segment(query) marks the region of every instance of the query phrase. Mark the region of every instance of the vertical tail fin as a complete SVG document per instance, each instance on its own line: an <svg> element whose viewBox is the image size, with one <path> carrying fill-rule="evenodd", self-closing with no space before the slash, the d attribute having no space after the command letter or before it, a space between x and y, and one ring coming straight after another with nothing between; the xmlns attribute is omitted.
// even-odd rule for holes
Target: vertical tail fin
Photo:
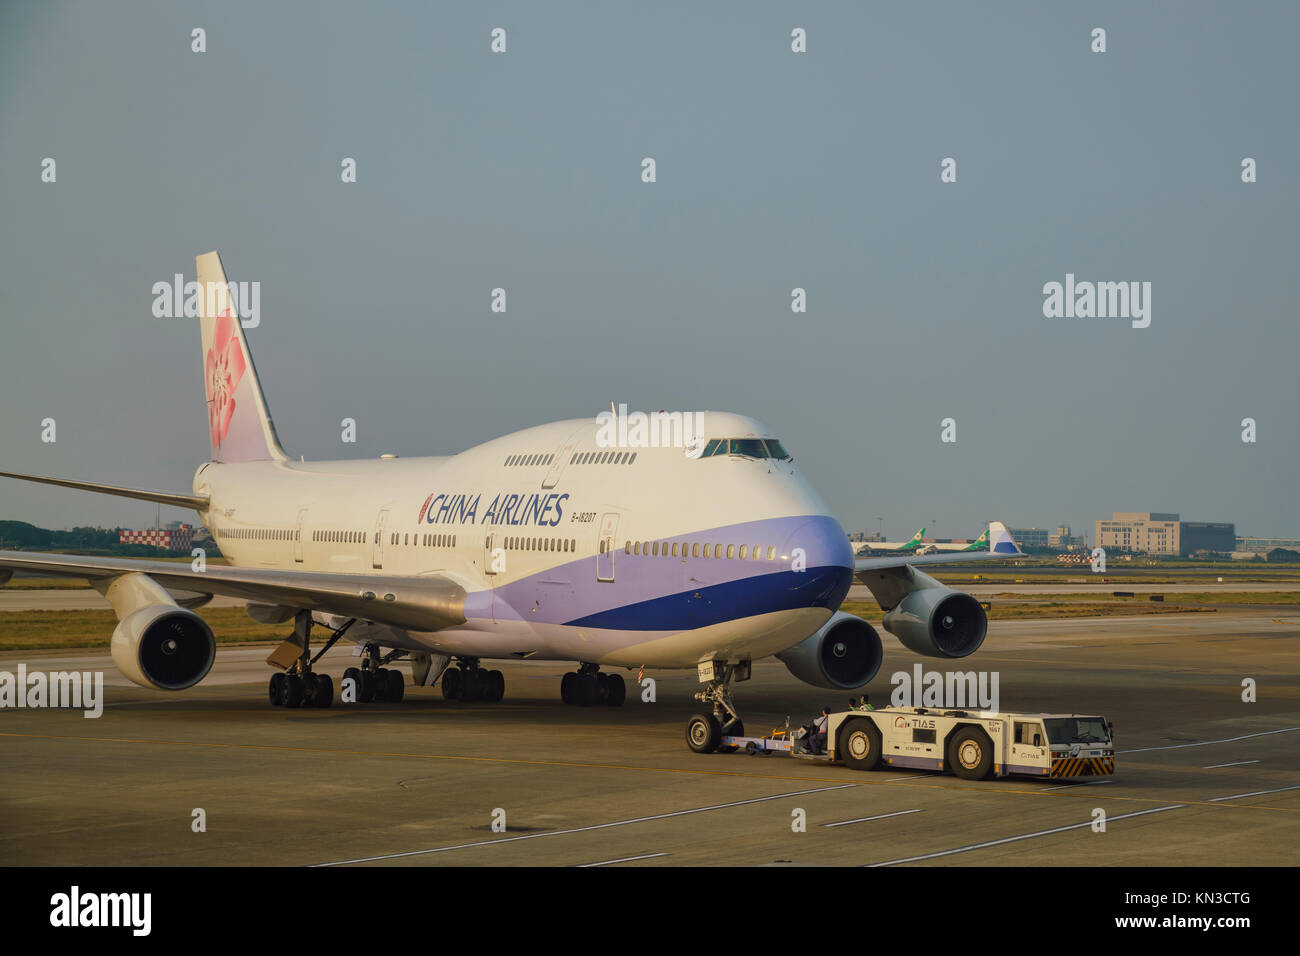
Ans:
<svg viewBox="0 0 1300 956"><path fill-rule="evenodd" d="M226 463L265 460L288 460L279 441L262 391L219 255L214 251L196 257L197 280L200 293L200 320L212 460Z"/></svg>
<svg viewBox="0 0 1300 956"><path fill-rule="evenodd" d="M1023 553L1014 541L1005 524L1001 522L995 521L990 523L991 539L990 551L999 554L1018 554Z"/></svg>

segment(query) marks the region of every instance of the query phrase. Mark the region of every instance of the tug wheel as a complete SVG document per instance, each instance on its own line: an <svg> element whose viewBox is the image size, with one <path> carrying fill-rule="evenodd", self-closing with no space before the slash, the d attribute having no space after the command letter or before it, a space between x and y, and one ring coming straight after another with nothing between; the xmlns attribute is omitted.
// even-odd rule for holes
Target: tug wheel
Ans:
<svg viewBox="0 0 1300 956"><path fill-rule="evenodd" d="M987 778L992 771L993 759L993 745L986 733L978 727L966 727L957 731L950 740L948 751L948 762L955 775L964 779L979 780Z"/></svg>
<svg viewBox="0 0 1300 956"><path fill-rule="evenodd" d="M882 748L880 731L871 719L858 718L846 721L839 733L838 755L846 765L854 769L867 771L874 770L879 764Z"/></svg>

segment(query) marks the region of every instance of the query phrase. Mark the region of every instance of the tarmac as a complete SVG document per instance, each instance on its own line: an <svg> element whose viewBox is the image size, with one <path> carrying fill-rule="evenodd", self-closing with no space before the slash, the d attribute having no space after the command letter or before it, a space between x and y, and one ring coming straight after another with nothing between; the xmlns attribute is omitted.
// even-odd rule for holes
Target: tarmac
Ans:
<svg viewBox="0 0 1300 956"><path fill-rule="evenodd" d="M621 708L574 708L559 702L559 680L567 665L543 662L505 662L506 698L500 704L448 702L433 688L410 688L401 704L336 704L331 708L288 710L266 703L267 646L221 646L212 674L192 691L172 694L139 688L118 676L105 650L0 653L0 670L95 670L104 672L106 706L97 720L73 710L0 710L0 857L12 864L125 865L941 865L986 864L1185 865L1294 864L1300 839L1300 609L1262 608L1155 617L993 622L986 645L973 657L952 663L911 655L886 634L886 664L868 689L877 706L887 703L895 670L983 669L997 671L1002 710L1100 713L1114 721L1118 754L1116 775L1079 784L1012 778L976 782L921 772L869 771L781 756L691 753L683 736L697 684L693 673L652 671L654 701L629 672L628 702ZM819 690L798 682L779 662L767 659L733 690L751 735L847 702L848 692ZM337 679L353 659L341 645L321 662ZM1257 681L1257 702L1242 702L1242 679ZM1105 833L1092 829L1098 808L1108 817Z"/></svg>

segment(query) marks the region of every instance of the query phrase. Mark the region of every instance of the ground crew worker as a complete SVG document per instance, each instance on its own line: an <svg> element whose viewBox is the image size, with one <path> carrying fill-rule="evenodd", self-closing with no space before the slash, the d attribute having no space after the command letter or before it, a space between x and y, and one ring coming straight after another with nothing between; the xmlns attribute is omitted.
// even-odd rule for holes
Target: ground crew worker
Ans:
<svg viewBox="0 0 1300 956"><path fill-rule="evenodd" d="M826 753L827 732L830 709L827 707L822 710L821 714L814 722L814 732L810 740L811 752L816 754Z"/></svg>

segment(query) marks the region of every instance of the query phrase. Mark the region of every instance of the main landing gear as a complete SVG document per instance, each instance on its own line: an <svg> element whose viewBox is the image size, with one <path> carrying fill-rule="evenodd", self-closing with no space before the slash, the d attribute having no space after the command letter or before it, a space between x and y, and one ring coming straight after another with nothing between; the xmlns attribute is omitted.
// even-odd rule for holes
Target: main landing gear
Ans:
<svg viewBox="0 0 1300 956"><path fill-rule="evenodd" d="M403 699L405 682L403 672L383 666L406 653L400 650L394 650L381 657L379 646L372 644L366 644L361 667L348 667L344 673L344 680L352 679L356 688L357 702L399 702Z"/></svg>
<svg viewBox="0 0 1300 956"><path fill-rule="evenodd" d="M313 665L342 635L354 622L350 621L332 635L330 639L315 657L310 656L310 630L313 622L309 611L299 611L295 616L294 635L285 642L291 654L294 647L299 649L298 657L284 670L273 674L268 685L269 704L291 708L306 706L329 708L335 699L333 682L328 674L314 672Z"/></svg>
<svg viewBox="0 0 1300 956"><path fill-rule="evenodd" d="M751 664L748 660L735 664L715 661L701 664L699 670L701 681L706 683L705 688L694 695L696 700L712 705L712 713L694 715L687 721L686 736L688 746L697 753L726 752L734 751L736 747L720 745L724 736L744 736L744 726L732 699L729 684L733 677L738 681L749 680Z"/></svg>
<svg viewBox="0 0 1300 956"><path fill-rule="evenodd" d="M478 658L459 658L457 667L450 667L445 670L441 679L441 687L444 698L448 700L465 701L481 700L492 703L500 702L504 695L504 678L500 670L487 670L479 667Z"/></svg>
<svg viewBox="0 0 1300 956"><path fill-rule="evenodd" d="M622 675L601 673L597 664L583 662L577 672L569 672L564 675L561 685L561 696L564 703L571 705L588 707L598 705L614 707L622 706L626 696L626 686Z"/></svg>

